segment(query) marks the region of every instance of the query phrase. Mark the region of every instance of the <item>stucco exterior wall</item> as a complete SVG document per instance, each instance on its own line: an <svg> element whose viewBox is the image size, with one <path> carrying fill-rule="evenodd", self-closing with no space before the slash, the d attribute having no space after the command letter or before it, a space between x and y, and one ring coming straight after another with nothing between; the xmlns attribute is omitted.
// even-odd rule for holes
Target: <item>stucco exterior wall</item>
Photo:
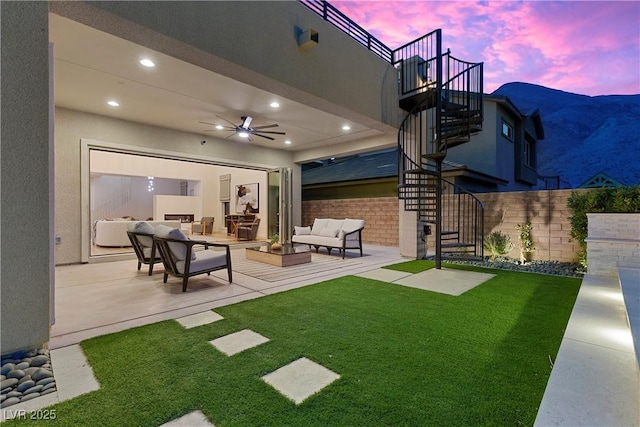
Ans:
<svg viewBox="0 0 640 427"><path fill-rule="evenodd" d="M46 2L3 2L1 6L0 37L2 41L1 58L1 122L0 153L1 163L0 244L1 340L0 349L3 354L19 349L39 347L48 340L50 308L49 293L53 278L51 266L52 243L50 222L53 207L50 200L50 188L51 176L49 128L49 94L48 6Z"/></svg>

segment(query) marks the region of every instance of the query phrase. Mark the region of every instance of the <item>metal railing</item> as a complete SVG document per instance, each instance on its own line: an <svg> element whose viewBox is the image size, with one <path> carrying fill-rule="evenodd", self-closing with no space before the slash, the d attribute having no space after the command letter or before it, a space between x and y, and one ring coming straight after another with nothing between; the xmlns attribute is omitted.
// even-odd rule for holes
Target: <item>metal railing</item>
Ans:
<svg viewBox="0 0 640 427"><path fill-rule="evenodd" d="M388 47L357 24L336 8L327 2L322 0L300 0L298 1L322 17L326 21L330 23L351 37L369 50L389 63L393 63L393 50Z"/></svg>
<svg viewBox="0 0 640 427"><path fill-rule="evenodd" d="M423 92L429 89L440 87L443 75L441 56L441 30L438 29L402 46L393 51L393 56L392 65L398 69L399 74L400 96L408 96Z"/></svg>

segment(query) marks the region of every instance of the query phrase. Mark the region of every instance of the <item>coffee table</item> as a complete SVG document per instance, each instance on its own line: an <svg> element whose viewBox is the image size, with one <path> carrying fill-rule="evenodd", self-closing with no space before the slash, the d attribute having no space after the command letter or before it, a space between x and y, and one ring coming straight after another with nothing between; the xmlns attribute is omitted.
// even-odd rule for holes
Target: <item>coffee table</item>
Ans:
<svg viewBox="0 0 640 427"><path fill-rule="evenodd" d="M258 261L277 266L283 267L307 263L311 262L311 253L307 246L300 246L294 247L290 244L283 244L281 249L277 250L273 250L270 244L257 247L246 248L246 259Z"/></svg>

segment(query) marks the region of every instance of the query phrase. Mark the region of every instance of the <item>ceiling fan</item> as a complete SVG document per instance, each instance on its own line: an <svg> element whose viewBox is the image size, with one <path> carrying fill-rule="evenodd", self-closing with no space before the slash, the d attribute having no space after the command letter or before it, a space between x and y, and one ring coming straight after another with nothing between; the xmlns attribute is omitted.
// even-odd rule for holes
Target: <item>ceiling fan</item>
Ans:
<svg viewBox="0 0 640 427"><path fill-rule="evenodd" d="M252 141L251 136L256 136L274 141L274 138L264 134L270 134L285 135L285 132L267 131L262 130L279 126L275 124L251 127L252 117L250 116L241 116L242 124L237 125L220 116L215 116L230 124L232 126L223 126L212 123L200 121L200 123L216 126L216 129L210 130L209 131L217 130L230 131L235 132L227 137L228 138L236 134L242 138L246 138L250 141Z"/></svg>

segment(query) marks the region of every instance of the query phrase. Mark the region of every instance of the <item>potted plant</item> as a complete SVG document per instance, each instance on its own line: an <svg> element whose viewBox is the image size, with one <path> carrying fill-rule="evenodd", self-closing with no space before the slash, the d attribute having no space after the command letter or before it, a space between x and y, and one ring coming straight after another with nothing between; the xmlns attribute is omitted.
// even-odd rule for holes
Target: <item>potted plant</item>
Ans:
<svg viewBox="0 0 640 427"><path fill-rule="evenodd" d="M519 233L519 237L521 253L521 260L524 265L531 260L531 255L535 250L531 235L532 225L530 221L528 221L524 224L520 224L516 225L516 229Z"/></svg>
<svg viewBox="0 0 640 427"><path fill-rule="evenodd" d="M269 240L270 244L270 248L273 250L280 250L282 247L281 243L279 241L279 235L280 234L276 233L275 234L271 236Z"/></svg>

